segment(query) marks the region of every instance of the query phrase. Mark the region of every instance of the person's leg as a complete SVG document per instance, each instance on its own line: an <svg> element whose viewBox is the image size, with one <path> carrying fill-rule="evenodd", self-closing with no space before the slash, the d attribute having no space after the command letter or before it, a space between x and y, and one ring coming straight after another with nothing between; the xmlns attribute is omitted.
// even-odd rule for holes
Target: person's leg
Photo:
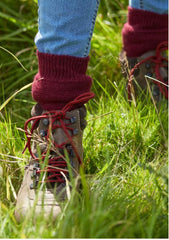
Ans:
<svg viewBox="0 0 169 240"><path fill-rule="evenodd" d="M124 50L126 51L128 57L137 57L150 50L154 50L158 44L164 41L167 41L168 37L168 0L162 0L161 1L155 0L130 0L130 4L128 8L128 18L127 22L124 26L122 31L123 39Z"/></svg>
<svg viewBox="0 0 169 240"><path fill-rule="evenodd" d="M32 89L32 93L35 100L41 104L42 108L49 110L58 109L62 108L65 104L84 92L90 91L91 83L92 82L90 77L85 75L89 59L88 55L90 50L90 43L93 32L96 17L99 4L99 0L66 0L39 0L39 30L35 40L38 49L39 73L36 75ZM44 78L39 81L40 78Z"/></svg>
<svg viewBox="0 0 169 240"><path fill-rule="evenodd" d="M129 6L133 7L132 8L148 11L160 14L168 14L168 1L166 0L129 0Z"/></svg>
<svg viewBox="0 0 169 240"><path fill-rule="evenodd" d="M166 66L166 58L162 63L162 59L160 59L161 52L160 51L167 48L168 34L168 0L130 0L128 10L128 14L127 23L124 24L122 31L123 47L124 51L120 55L124 73L127 64L131 71L137 62L141 62L140 66L137 66L140 70L135 71L135 78L137 82L138 82L142 89L147 88L147 86L144 75L148 75L159 80L164 83L167 76L167 72L163 67L163 70L159 70L164 66ZM167 88L162 84L158 83L154 81L155 86L155 90L153 90L153 94L157 101L161 98L160 96L161 94L168 98ZM153 65L159 62L155 72ZM142 60L145 63L149 58L153 58L148 60L149 64L142 64ZM125 55L128 59L128 64L125 63ZM155 58L159 60L155 62Z"/></svg>
<svg viewBox="0 0 169 240"><path fill-rule="evenodd" d="M99 4L99 0L72 0L74 1L68 0L67 1L61 0L39 0L39 30L35 38L35 43L37 47L40 52L61 55L66 55L78 57L88 57L90 49L90 44L93 32L95 21Z"/></svg>
<svg viewBox="0 0 169 240"><path fill-rule="evenodd" d="M70 181L68 169L66 160L68 155L73 176L77 177L83 156L82 137L83 131L86 125L85 117L86 113L84 104L95 95L90 92L92 81L91 77L86 75L86 72L89 59L90 43L93 31L98 8L100 0L39 0L39 30L36 36L35 41L37 48L37 53L39 68L32 85L32 94L34 99L37 103L32 110L32 117L26 122L25 129L28 141L26 146L31 154L31 160L29 165L26 169L25 176L22 185L18 194L17 204L15 214L17 220L21 221L23 216L29 213L35 203L35 218L43 210L46 218L52 210L55 219L61 210L59 205L56 201L56 195L60 200L66 198L66 178ZM39 181L40 173L46 171L46 176L45 180L47 189L44 193L41 190L37 204L35 200L36 194L36 188ZM49 159L43 170L39 160L45 161L47 153ZM31 131L28 130L28 123L32 123ZM42 156L38 157L40 151ZM43 200L43 209L41 205ZM65 157L65 150L67 153Z"/></svg>

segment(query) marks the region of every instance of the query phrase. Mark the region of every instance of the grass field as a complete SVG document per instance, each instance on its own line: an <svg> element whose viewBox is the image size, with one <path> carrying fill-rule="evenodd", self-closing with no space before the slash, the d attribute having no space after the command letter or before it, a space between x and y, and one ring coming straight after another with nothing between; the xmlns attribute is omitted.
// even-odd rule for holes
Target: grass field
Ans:
<svg viewBox="0 0 169 240"><path fill-rule="evenodd" d="M137 104L130 104L126 101L125 90L125 81L122 76L119 63L118 56L122 46L121 39L121 29L126 19L126 13L127 1L113 1L105 0L100 6L92 42L88 72L93 77L93 85L92 89L96 97L87 104L88 113L87 117L88 125L84 133L84 175L82 172L82 181L83 189L80 195L73 190L70 200L62 204L62 213L55 222L41 218L34 223L33 218L27 218L20 224L16 223L14 216L16 200L16 195L20 186L24 172L24 167L29 158L28 152L22 153L25 142L25 137L22 130L26 119L30 117L30 110L34 104L31 95L31 88L26 85L31 83L34 75L37 71L36 50L33 39L37 31L37 2L32 0L18 0L14 5L12 0L6 0L0 2L0 118L0 238L168 238L168 211L167 207L168 197L168 172L167 163L168 153L167 149L168 131L168 112L166 106L166 102L162 102L161 106L156 109L151 99L150 95L143 99L141 95L137 100ZM16 58L21 62L19 64Z"/></svg>

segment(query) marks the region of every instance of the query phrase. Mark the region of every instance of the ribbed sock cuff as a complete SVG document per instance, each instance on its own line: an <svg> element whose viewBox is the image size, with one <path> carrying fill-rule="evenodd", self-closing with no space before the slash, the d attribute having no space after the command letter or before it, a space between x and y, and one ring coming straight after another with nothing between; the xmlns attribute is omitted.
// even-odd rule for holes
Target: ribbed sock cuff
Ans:
<svg viewBox="0 0 169 240"><path fill-rule="evenodd" d="M127 22L124 26L122 31L123 45L124 49L126 52L128 57L137 57L148 51L153 50L155 49L158 44L164 41L168 41L168 14L159 14L134 8L128 7L128 18Z"/></svg>
<svg viewBox="0 0 169 240"><path fill-rule="evenodd" d="M32 95L35 101L39 103L44 110L58 110L64 108L65 104L73 100L82 93L89 92L92 84L92 80L91 77L86 75L87 66L88 66L89 57L82 58L69 56L48 54L49 53L42 53L37 50L37 54L39 66L39 72L35 75L32 87Z"/></svg>

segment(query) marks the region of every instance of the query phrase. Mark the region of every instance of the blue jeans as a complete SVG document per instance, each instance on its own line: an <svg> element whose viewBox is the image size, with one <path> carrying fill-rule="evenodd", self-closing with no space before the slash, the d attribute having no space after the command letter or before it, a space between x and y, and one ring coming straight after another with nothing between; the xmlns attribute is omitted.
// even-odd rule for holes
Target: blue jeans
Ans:
<svg viewBox="0 0 169 240"><path fill-rule="evenodd" d="M67 55L81 57L85 57L89 55L90 48L90 44L92 36L100 0L39 0L39 30L35 38L35 43L37 47L40 52L62 55Z"/></svg>
<svg viewBox="0 0 169 240"><path fill-rule="evenodd" d="M129 0L129 5L134 8L144 10L150 11L156 13L163 14L167 14L168 12L168 1L166 0Z"/></svg>
<svg viewBox="0 0 169 240"><path fill-rule="evenodd" d="M39 51L44 53L48 53L62 55L66 55L80 57L85 57L89 55L90 48L90 44L92 36L100 0L39 0L39 29L37 34L35 38L35 43ZM168 12L168 0L129 0L129 5L134 8L151 11L157 13L163 14Z"/></svg>

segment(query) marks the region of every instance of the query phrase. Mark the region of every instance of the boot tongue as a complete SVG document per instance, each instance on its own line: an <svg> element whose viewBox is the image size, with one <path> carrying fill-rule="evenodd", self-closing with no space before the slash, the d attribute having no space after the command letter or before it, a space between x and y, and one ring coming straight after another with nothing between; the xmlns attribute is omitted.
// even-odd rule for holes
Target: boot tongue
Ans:
<svg viewBox="0 0 169 240"><path fill-rule="evenodd" d="M51 119L49 115L49 117L44 118L40 120L38 130L40 136L41 134L44 141L45 148L41 149L44 153L47 149L47 145L48 145L46 136L50 137L49 138L49 143L51 140L51 144L49 152L48 171L47 176L48 180L47 182L47 186L49 189L52 188L59 187L63 185L65 186L65 182L66 180L64 176L63 177L61 173L62 171L69 180L69 176L67 170L67 165L65 159L65 154L64 150L68 151L66 147L68 146L66 145L71 145L70 140L72 139L74 127L80 128L78 127L76 123L69 119L78 111L73 110L72 112L67 112L65 117L56 119L52 124L51 129L51 135L49 132L50 122L52 122L52 112L51 115ZM43 110L42 114L46 114L45 110L44 112ZM57 172L57 168L61 170ZM73 119L75 120L76 119L77 121L77 117ZM69 134L70 139L68 137ZM63 180L64 182L60 181ZM69 156L69 151L68 154Z"/></svg>

